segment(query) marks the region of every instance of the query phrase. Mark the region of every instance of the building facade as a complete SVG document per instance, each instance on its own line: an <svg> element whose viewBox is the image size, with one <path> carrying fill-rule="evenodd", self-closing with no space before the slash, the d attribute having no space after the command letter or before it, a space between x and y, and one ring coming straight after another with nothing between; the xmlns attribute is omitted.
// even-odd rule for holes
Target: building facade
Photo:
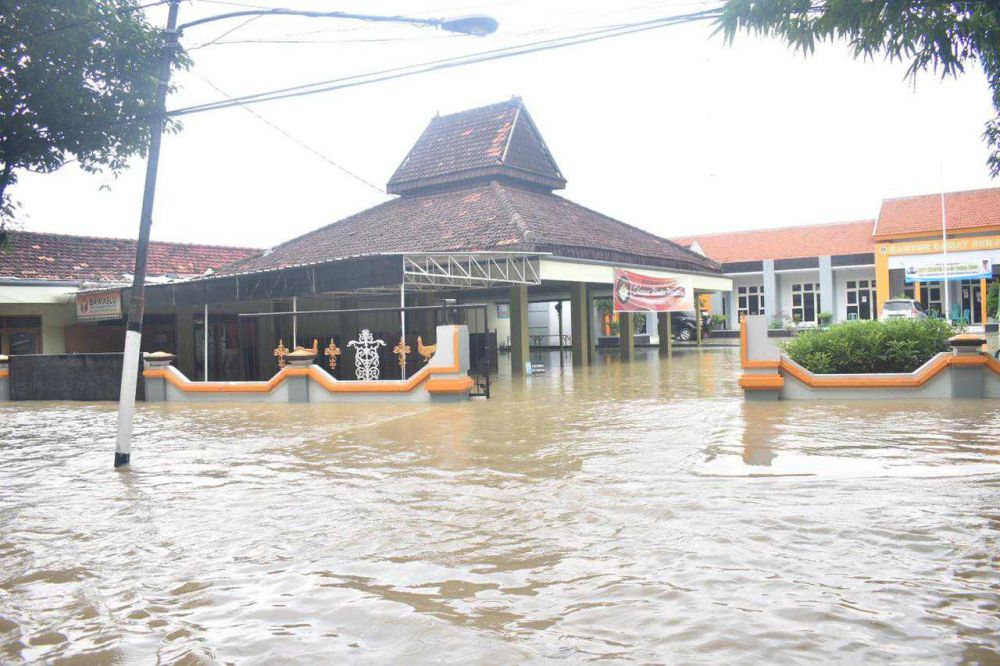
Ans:
<svg viewBox="0 0 1000 666"><path fill-rule="evenodd" d="M124 338L124 325L120 288L130 282L135 260L135 241L12 230L7 246L0 249L0 355L121 351ZM151 242L148 256L149 280L151 284L183 280L202 275L259 252L255 249ZM175 345L178 337L175 319L168 315L151 315L145 319L144 340L147 349Z"/></svg>
<svg viewBox="0 0 1000 666"><path fill-rule="evenodd" d="M710 311L724 318L726 329L738 330L740 315L765 315L775 327L815 326L828 317L830 322L877 318L886 299L907 297L919 299L926 312L974 327L993 327L999 313L987 311L987 294L991 284L1000 276L1000 188L884 199L876 219L849 222L687 236L673 240L718 261L735 284L732 293L712 295ZM947 236L947 251L942 240Z"/></svg>

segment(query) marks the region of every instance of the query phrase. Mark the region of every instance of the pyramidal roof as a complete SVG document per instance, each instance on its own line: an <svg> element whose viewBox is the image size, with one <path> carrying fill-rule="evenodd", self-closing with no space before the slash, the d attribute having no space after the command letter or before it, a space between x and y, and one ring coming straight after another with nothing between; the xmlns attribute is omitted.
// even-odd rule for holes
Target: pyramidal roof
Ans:
<svg viewBox="0 0 1000 666"><path fill-rule="evenodd" d="M509 101L433 118L388 182L387 193L404 195L422 192L438 186L494 180L520 182L550 191L565 188L566 181L520 98L515 97Z"/></svg>

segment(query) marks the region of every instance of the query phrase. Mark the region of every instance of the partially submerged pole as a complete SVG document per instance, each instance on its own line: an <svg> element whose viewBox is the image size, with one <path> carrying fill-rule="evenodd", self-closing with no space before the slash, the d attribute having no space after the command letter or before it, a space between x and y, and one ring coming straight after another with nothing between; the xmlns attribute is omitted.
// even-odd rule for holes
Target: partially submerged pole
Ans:
<svg viewBox="0 0 1000 666"><path fill-rule="evenodd" d="M177 17L180 0L170 0L165 42L162 49L155 110L150 126L150 140L141 211L139 236L136 247L135 268L128 309L118 412L118 428L114 464L116 468L130 464L131 440L139 365L144 308L146 264L161 142L166 118L166 98L174 52L178 48Z"/></svg>
<svg viewBox="0 0 1000 666"><path fill-rule="evenodd" d="M208 304L206 303L204 307L204 312L203 327L204 331L203 344L203 380L207 382L209 378L209 325Z"/></svg>
<svg viewBox="0 0 1000 666"><path fill-rule="evenodd" d="M400 338L403 346L405 347L406 343L406 323L405 300L405 281L400 283L400 321L401 331ZM405 380L406 378L406 368L404 363L401 367L401 378Z"/></svg>

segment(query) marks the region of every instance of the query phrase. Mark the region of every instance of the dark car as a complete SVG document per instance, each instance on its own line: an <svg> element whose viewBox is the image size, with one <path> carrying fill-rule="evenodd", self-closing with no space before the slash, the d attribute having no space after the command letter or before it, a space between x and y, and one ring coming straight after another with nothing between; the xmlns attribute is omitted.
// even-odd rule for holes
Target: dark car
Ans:
<svg viewBox="0 0 1000 666"><path fill-rule="evenodd" d="M672 335L674 339L681 341L689 341L697 339L697 321L693 312L685 312L681 313L674 313L672 317ZM702 339L708 338L710 334L710 328L711 316L702 314Z"/></svg>

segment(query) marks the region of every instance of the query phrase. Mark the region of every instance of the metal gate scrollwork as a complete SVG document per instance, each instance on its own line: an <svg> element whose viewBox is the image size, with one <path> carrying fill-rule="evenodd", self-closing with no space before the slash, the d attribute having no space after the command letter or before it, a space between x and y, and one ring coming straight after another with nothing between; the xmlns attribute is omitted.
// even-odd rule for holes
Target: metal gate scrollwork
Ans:
<svg viewBox="0 0 1000 666"><path fill-rule="evenodd" d="M355 362L355 374L358 381L375 381L379 379L380 372L378 346L385 346L385 341L378 339L374 339L369 329L362 329L358 339L349 341L348 346L356 349Z"/></svg>

